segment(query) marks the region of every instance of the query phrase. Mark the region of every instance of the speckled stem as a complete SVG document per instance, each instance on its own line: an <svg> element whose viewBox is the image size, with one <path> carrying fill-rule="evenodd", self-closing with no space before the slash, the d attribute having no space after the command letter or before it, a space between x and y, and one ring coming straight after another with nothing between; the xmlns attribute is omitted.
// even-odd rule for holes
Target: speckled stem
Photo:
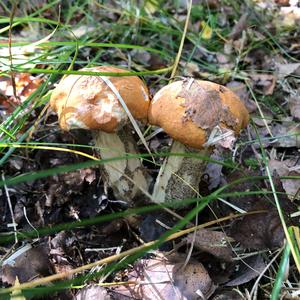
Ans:
<svg viewBox="0 0 300 300"><path fill-rule="evenodd" d="M102 175L106 183L113 191L116 198L126 202L131 206L132 206L136 197L142 194L142 191L148 191L148 182L146 177L146 173L139 158L131 158L129 159L121 159L106 163L102 165ZM97 131L94 132L94 137L95 145L99 154L102 159L106 159L122 157L127 154L137 154L136 143L130 129L128 127L113 134Z"/></svg>
<svg viewBox="0 0 300 300"><path fill-rule="evenodd" d="M197 196L200 180L207 163L199 158L186 157L182 156L168 156L161 168L155 183L152 195L155 202L160 203L190 198ZM174 141L171 148L170 153L194 153L201 156L205 156L209 155L210 151L209 149L199 150L193 149L182 144L176 141Z"/></svg>

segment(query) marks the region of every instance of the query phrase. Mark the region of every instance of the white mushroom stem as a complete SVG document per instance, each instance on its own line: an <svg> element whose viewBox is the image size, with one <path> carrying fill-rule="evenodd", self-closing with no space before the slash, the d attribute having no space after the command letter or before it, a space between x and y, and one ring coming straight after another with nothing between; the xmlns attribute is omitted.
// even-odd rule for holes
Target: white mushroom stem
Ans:
<svg viewBox="0 0 300 300"><path fill-rule="evenodd" d="M102 166L103 176L106 183L113 191L116 198L125 201L130 204L133 203L134 198L142 194L142 191L148 191L148 184L145 172L140 159L138 158L132 158L126 159L124 158L105 163ZM112 159L125 156L127 154L137 154L136 144L129 128L122 129L116 133L107 133L100 131L94 131L94 139L97 150L100 155L101 159Z"/></svg>
<svg viewBox="0 0 300 300"><path fill-rule="evenodd" d="M160 170L153 189L152 197L154 201L159 203L185 199L195 197L198 193L200 180L207 163L199 157L194 157L170 155L165 160ZM174 140L170 150L170 154L175 153L188 153L196 154L200 156L207 156L211 153L209 149L198 150L188 147Z"/></svg>

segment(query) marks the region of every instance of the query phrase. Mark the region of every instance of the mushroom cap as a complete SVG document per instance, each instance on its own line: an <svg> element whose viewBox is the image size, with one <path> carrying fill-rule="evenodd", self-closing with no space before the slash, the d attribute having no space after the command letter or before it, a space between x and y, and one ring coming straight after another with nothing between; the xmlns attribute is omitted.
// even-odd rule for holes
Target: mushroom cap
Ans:
<svg viewBox="0 0 300 300"><path fill-rule="evenodd" d="M230 129L237 133L246 126L249 120L249 115L246 108L237 95L227 88L215 83L206 81L190 79L191 80L176 81L164 87L156 93L150 105L148 117L150 124L159 126L174 139L186 145L194 148L201 149L208 139L212 130L217 126Z"/></svg>
<svg viewBox="0 0 300 300"><path fill-rule="evenodd" d="M99 76L81 75L70 75L62 78L58 85L54 90L51 96L50 103L53 110L58 113L60 127L65 130L77 128L100 130L110 133L114 132L125 125L129 119L127 114L115 94L111 89ZM111 76L106 76L117 90L123 99L134 118L146 122L150 102L148 89L141 79L136 76L123 76L119 77ZM126 72L126 70L109 66L101 66L97 67L80 69L82 71L105 72L118 72L116 73Z"/></svg>

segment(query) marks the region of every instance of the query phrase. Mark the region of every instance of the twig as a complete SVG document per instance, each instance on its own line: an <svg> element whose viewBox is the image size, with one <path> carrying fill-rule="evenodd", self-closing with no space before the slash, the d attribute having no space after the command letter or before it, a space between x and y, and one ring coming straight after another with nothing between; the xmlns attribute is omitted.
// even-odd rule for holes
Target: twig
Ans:
<svg viewBox="0 0 300 300"><path fill-rule="evenodd" d="M190 17L191 10L192 8L192 4L193 0L189 0L189 1L187 4L187 14L185 22L184 29L180 44L178 52L176 56L172 71L170 78L174 78L179 62L183 48L185 39L187 33L188 25Z"/></svg>

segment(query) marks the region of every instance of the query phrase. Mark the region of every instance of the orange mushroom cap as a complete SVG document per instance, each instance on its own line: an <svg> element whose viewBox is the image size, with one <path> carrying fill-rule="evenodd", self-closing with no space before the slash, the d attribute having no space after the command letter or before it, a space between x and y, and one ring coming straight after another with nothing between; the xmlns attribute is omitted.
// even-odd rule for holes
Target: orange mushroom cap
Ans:
<svg viewBox="0 0 300 300"><path fill-rule="evenodd" d="M201 149L208 139L213 129L217 126L230 129L237 133L247 125L249 118L248 111L237 95L227 88L218 84L206 81L190 79L191 80L176 81L164 87L156 93L150 105L148 117L150 124L159 126L174 139L186 145L194 148Z"/></svg>
<svg viewBox="0 0 300 300"><path fill-rule="evenodd" d="M127 114L115 94L111 89L99 76L79 75L71 75L63 77L53 92L50 100L50 104L53 110L58 113L60 127L65 130L69 130L75 128L102 130L108 133L114 132L125 125L129 119ZM122 77L106 76L117 90L123 99L132 115L137 119L146 122L148 110L150 102L148 89L141 79L136 76L120 76ZM99 66L101 67L85 68L80 71L107 72L118 72L116 73L126 72L126 70L109 66Z"/></svg>

